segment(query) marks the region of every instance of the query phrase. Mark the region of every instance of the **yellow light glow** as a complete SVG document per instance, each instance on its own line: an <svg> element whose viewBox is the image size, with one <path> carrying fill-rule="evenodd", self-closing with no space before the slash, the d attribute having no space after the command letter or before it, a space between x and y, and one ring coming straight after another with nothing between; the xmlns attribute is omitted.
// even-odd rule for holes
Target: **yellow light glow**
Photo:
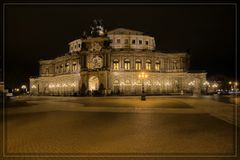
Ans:
<svg viewBox="0 0 240 160"><path fill-rule="evenodd" d="M123 82L121 82L120 85L125 85L125 83Z"/></svg>
<svg viewBox="0 0 240 160"><path fill-rule="evenodd" d="M208 86L209 86L209 82L207 81L206 80L203 84L203 85Z"/></svg>
<svg viewBox="0 0 240 160"><path fill-rule="evenodd" d="M213 88L217 88L218 87L218 83L217 85L216 83L212 85Z"/></svg>
<svg viewBox="0 0 240 160"><path fill-rule="evenodd" d="M34 89L37 87L34 85L32 85L31 88Z"/></svg>
<svg viewBox="0 0 240 160"><path fill-rule="evenodd" d="M71 86L74 87L77 85L74 83L72 83Z"/></svg>
<svg viewBox="0 0 240 160"><path fill-rule="evenodd" d="M138 77L144 79L144 78L148 78L148 75L143 72L139 74Z"/></svg>
<svg viewBox="0 0 240 160"><path fill-rule="evenodd" d="M22 89L26 89L27 88L26 85L22 85L21 88Z"/></svg>
<svg viewBox="0 0 240 160"><path fill-rule="evenodd" d="M194 86L195 85L195 81L192 81L187 84L190 86Z"/></svg>

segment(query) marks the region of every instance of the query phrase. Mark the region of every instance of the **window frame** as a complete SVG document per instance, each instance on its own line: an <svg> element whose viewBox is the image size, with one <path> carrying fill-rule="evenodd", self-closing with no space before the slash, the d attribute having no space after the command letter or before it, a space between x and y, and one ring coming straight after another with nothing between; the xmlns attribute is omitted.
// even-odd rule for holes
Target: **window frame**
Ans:
<svg viewBox="0 0 240 160"><path fill-rule="evenodd" d="M113 62L113 70L119 70L119 60L118 59L114 59Z"/></svg>
<svg viewBox="0 0 240 160"><path fill-rule="evenodd" d="M156 60L158 61L155 61L155 71L160 71L160 61Z"/></svg>
<svg viewBox="0 0 240 160"><path fill-rule="evenodd" d="M141 70L142 68L142 61L140 59L136 59L135 62L135 69L137 70Z"/></svg>
<svg viewBox="0 0 240 160"><path fill-rule="evenodd" d="M131 64L130 59L124 59L124 70L130 70L131 68Z"/></svg>
<svg viewBox="0 0 240 160"><path fill-rule="evenodd" d="M149 70L147 71L151 70L151 64L152 64L151 60L147 59L149 60L146 60L145 64L146 70Z"/></svg>

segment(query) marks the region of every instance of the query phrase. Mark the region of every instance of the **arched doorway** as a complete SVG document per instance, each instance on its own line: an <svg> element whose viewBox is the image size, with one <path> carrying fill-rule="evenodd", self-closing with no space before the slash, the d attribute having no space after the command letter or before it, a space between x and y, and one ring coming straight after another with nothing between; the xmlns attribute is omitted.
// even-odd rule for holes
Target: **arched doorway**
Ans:
<svg viewBox="0 0 240 160"><path fill-rule="evenodd" d="M94 76L93 76L89 78L88 85L89 83L88 89L91 91L98 90L99 88L99 81L98 77Z"/></svg>

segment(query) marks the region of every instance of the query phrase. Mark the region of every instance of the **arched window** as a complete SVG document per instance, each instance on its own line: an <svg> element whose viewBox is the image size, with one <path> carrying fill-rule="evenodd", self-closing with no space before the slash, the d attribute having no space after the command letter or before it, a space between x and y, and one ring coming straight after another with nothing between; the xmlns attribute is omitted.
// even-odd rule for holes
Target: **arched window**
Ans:
<svg viewBox="0 0 240 160"><path fill-rule="evenodd" d="M77 70L77 66L76 62L73 62L72 65L72 70L75 71Z"/></svg>
<svg viewBox="0 0 240 160"><path fill-rule="evenodd" d="M59 67L57 65L56 68L55 73L56 73L60 72L58 71Z"/></svg>
<svg viewBox="0 0 240 160"><path fill-rule="evenodd" d="M137 85L138 83L138 85L142 83L141 80L137 80L136 83Z"/></svg>
<svg viewBox="0 0 240 160"><path fill-rule="evenodd" d="M137 59L135 63L135 66L136 70L141 70L141 60L139 59Z"/></svg>
<svg viewBox="0 0 240 160"><path fill-rule="evenodd" d="M66 63L65 66L66 72L69 72L69 63Z"/></svg>
<svg viewBox="0 0 240 160"><path fill-rule="evenodd" d="M177 61L175 60L173 60L173 69L176 70L177 68Z"/></svg>
<svg viewBox="0 0 240 160"><path fill-rule="evenodd" d="M119 70L119 60L118 59L114 59L113 62L113 69L115 70Z"/></svg>
<svg viewBox="0 0 240 160"><path fill-rule="evenodd" d="M146 62L146 70L151 70L151 62L152 61L148 60Z"/></svg>
<svg viewBox="0 0 240 160"><path fill-rule="evenodd" d="M119 84L119 80L115 79L114 82L114 84Z"/></svg>
<svg viewBox="0 0 240 160"><path fill-rule="evenodd" d="M126 84L131 84L130 80L126 80L125 83Z"/></svg>
<svg viewBox="0 0 240 160"><path fill-rule="evenodd" d="M50 68L46 67L46 72L47 76L49 73L49 69Z"/></svg>
<svg viewBox="0 0 240 160"><path fill-rule="evenodd" d="M129 59L125 59L124 62L124 69L126 70L130 70L130 60Z"/></svg>
<svg viewBox="0 0 240 160"><path fill-rule="evenodd" d="M157 61L155 63L155 69L156 71L160 71L160 63L161 62Z"/></svg>
<svg viewBox="0 0 240 160"><path fill-rule="evenodd" d="M60 72L63 73L63 64L61 64L60 67Z"/></svg>

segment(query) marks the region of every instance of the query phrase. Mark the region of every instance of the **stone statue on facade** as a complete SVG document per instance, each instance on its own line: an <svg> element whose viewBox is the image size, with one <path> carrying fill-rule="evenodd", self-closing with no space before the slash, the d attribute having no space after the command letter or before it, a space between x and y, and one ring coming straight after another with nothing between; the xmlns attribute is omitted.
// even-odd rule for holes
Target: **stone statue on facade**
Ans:
<svg viewBox="0 0 240 160"><path fill-rule="evenodd" d="M95 20L94 19L93 24L94 25L90 26L91 30L91 32L90 32L92 37L104 36L105 35L105 31L103 25L102 20Z"/></svg>

